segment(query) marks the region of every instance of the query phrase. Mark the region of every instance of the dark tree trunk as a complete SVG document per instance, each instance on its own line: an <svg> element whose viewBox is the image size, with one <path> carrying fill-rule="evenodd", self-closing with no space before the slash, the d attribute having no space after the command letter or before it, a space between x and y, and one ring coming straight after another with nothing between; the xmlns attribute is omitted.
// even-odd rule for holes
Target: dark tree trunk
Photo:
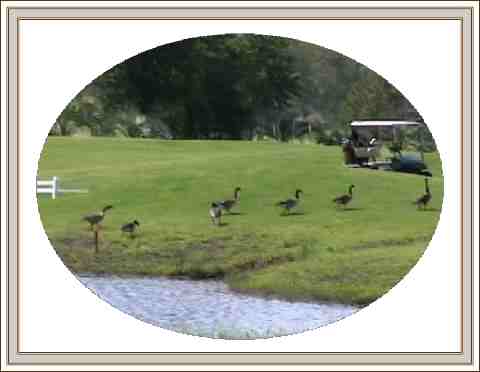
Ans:
<svg viewBox="0 0 480 372"><path fill-rule="evenodd" d="M196 128L194 111L192 105L188 103L187 102L185 106L186 114L186 118L185 133L185 138L190 139L197 139L198 135Z"/></svg>

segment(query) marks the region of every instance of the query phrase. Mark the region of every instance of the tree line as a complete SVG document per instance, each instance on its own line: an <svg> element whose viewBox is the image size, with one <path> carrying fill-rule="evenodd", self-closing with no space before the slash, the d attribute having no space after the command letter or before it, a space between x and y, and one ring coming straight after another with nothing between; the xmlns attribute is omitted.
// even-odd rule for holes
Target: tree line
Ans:
<svg viewBox="0 0 480 372"><path fill-rule="evenodd" d="M321 142L335 142L347 133L347 125L351 120L375 119L423 120L404 96L385 80L364 66L333 51L310 44L284 38L251 34L228 34L189 39L152 49L115 66L88 85L70 102L55 122L51 134L70 135L83 131L95 136L119 136L179 139L246 139L271 138L282 141L305 136Z"/></svg>

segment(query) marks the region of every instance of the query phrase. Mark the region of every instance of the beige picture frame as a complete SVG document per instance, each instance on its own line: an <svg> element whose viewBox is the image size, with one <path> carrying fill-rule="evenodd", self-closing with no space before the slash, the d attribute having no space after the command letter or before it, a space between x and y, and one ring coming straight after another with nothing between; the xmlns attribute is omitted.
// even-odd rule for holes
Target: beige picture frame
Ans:
<svg viewBox="0 0 480 372"><path fill-rule="evenodd" d="M188 366L215 365L244 366L248 365L267 366L279 365L308 366L333 365L337 366L356 365L367 366L378 365L468 365L472 363L473 343L473 189L473 61L473 8L463 7L368 7L313 7L309 8L251 7L224 8L218 7L203 8L197 7L167 8L153 7L149 8L135 7L20 7L15 6L6 8L7 46L7 117L6 140L7 163L6 280L6 352L7 366L19 368L23 366L70 366L77 368L88 365L109 366ZM22 217L18 207L19 185L19 88L18 77L20 58L18 51L20 22L32 19L67 20L88 19L171 19L194 20L257 19L303 20L342 19L350 20L373 19L420 19L425 20L446 19L459 21L461 29L461 91L462 107L461 130L462 135L461 152L462 165L461 174L461 224L462 240L460 246L462 261L461 272L461 351L453 353L308 353L168 353L60 353L22 352L19 348L19 323L18 246L21 232L19 228Z"/></svg>

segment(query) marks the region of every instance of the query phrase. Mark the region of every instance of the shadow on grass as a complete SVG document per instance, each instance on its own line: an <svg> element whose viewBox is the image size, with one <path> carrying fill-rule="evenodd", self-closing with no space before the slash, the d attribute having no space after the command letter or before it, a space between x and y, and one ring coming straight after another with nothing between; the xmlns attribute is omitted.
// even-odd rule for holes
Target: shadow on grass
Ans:
<svg viewBox="0 0 480 372"><path fill-rule="evenodd" d="M306 213L304 212L293 212L289 213L283 213L279 215L283 217L294 216L299 216L306 215Z"/></svg>
<svg viewBox="0 0 480 372"><path fill-rule="evenodd" d="M426 212L439 212L442 210L439 208L427 208L425 209L418 209L419 211Z"/></svg>
<svg viewBox="0 0 480 372"><path fill-rule="evenodd" d="M229 212L231 213L227 213L223 216L235 216L244 215L244 213L240 212Z"/></svg>
<svg viewBox="0 0 480 372"><path fill-rule="evenodd" d="M353 207L347 207L345 208L338 208L339 211L355 211L362 210L365 208Z"/></svg>

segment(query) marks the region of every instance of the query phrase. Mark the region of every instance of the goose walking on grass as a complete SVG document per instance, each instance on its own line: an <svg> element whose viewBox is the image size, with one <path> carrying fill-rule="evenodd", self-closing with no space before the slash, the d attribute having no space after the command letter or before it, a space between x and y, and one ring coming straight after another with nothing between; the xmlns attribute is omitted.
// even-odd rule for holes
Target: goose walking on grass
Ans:
<svg viewBox="0 0 480 372"><path fill-rule="evenodd" d="M95 213L88 215L84 216L82 220L87 221L90 225L90 226L93 230L93 227L98 225L104 218L105 215L107 211L113 208L113 206L112 205L108 205L102 209L102 212Z"/></svg>
<svg viewBox="0 0 480 372"><path fill-rule="evenodd" d="M352 191L355 186L356 185L350 185L349 188L348 193L337 197L333 199L333 203L334 201L337 205L337 206L341 205L345 207L346 205L350 203L353 197L353 193Z"/></svg>
<svg viewBox="0 0 480 372"><path fill-rule="evenodd" d="M422 207L424 210L428 204L431 200L432 196L430 191L427 178L425 178L425 194L418 198L413 204L417 205L417 209L419 209Z"/></svg>
<svg viewBox="0 0 480 372"><path fill-rule="evenodd" d="M209 214L211 218L214 225L220 226L221 222L222 208L218 203L214 202L213 201L209 210Z"/></svg>
<svg viewBox="0 0 480 372"><path fill-rule="evenodd" d="M304 192L298 188L295 193L295 199L289 199L276 203L276 207L277 206L284 208L283 212L289 214L291 209L292 209L298 206L300 202L300 194Z"/></svg>
<svg viewBox="0 0 480 372"><path fill-rule="evenodd" d="M236 187L234 190L234 199L224 200L216 203L220 206L220 208L230 213L231 209L239 202L239 194L241 190L241 188L240 187Z"/></svg>
<svg viewBox="0 0 480 372"><path fill-rule="evenodd" d="M130 238L133 238L136 230L140 225L139 221L135 220L134 221L130 223L124 224L121 228L122 233L128 233L130 236Z"/></svg>

